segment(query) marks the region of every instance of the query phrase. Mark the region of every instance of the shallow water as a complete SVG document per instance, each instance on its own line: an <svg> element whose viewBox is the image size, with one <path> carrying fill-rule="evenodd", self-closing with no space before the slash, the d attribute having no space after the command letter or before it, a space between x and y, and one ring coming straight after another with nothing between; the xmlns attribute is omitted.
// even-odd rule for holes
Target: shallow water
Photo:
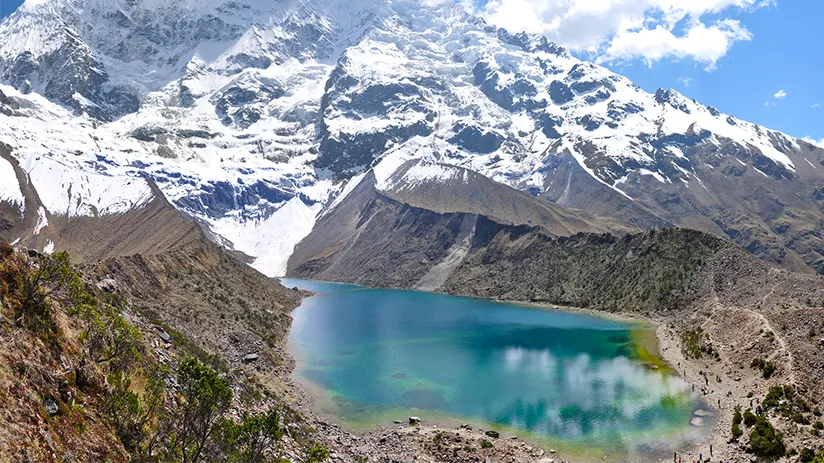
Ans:
<svg viewBox="0 0 824 463"><path fill-rule="evenodd" d="M682 380L665 372L652 370L638 358L637 334L649 327L582 314L509 305L486 300L411 291L369 289L355 286L287 279L282 283L317 292L293 312L294 320L288 343L297 360L296 375L320 395L321 410L352 426L388 423L389 416L402 420L411 415L456 417L493 425L540 440L579 449L600 449L606 454L666 453L700 436L703 431L688 425L693 411L701 405Z"/></svg>

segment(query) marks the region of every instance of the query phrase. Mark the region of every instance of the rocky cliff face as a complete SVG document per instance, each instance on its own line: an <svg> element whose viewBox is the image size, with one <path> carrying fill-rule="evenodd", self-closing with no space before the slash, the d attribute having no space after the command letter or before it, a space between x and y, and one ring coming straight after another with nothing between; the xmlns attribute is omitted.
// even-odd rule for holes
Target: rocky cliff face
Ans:
<svg viewBox="0 0 824 463"><path fill-rule="evenodd" d="M115 190L103 177L119 177L118 186L148 175L171 203L209 228L223 245L251 256L252 265L270 275L282 273L293 248L313 228L316 218L343 190L344 181L394 157L426 159L462 167L545 200L646 229L671 224L694 228L731 239L759 256L797 270L822 270L820 190L824 184L824 149L741 120L667 89L648 94L624 77L577 58L542 37L499 30L458 8L407 1L360 0L260 2L256 0L195 2L187 0L152 2L77 0L48 0L27 3L0 25L0 141L7 144L42 196L47 189L45 172L58 168L67 173L53 196L98 198ZM49 214L79 213L56 200L44 205ZM139 198L140 190L118 191L124 208ZM96 203L97 213L84 208L86 216L113 211ZM15 196L0 189L1 199ZM277 226L289 232L270 233Z"/></svg>

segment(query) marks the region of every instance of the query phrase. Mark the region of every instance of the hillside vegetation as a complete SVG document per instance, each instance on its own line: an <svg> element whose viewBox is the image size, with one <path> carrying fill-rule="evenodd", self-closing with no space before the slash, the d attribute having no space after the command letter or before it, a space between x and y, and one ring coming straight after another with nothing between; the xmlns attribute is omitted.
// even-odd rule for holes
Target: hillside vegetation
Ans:
<svg viewBox="0 0 824 463"><path fill-rule="evenodd" d="M60 252L47 256L32 251L20 253L6 243L0 245L0 421L0 461L39 462L119 462L123 461L192 463L200 461L251 462L299 461L318 462L326 459L329 451L311 438L313 430L303 425L302 417L250 377L228 370L195 343L177 334L176 340L133 310L128 300L113 290L110 279L94 284L70 263L68 253Z"/></svg>

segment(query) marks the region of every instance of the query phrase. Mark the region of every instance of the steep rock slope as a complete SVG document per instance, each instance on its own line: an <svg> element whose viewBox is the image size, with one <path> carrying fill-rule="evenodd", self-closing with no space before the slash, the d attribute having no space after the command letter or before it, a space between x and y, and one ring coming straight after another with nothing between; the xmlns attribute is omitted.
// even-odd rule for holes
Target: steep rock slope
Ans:
<svg viewBox="0 0 824 463"><path fill-rule="evenodd" d="M821 269L820 190L824 182L824 149L738 119L667 89L649 95L624 77L577 58L542 37L498 30L455 6L433 6L413 1L356 0L263 2L255 0L137 2L84 0L28 2L0 24L0 106L0 137L27 171L36 174L55 162L72 175L63 183L76 191L89 184L83 173L152 178L169 201L210 228L225 246L252 256L252 265L270 275L282 273L291 249L312 227L319 212L341 191L341 180L361 174L391 152L464 167L538 197L650 229L669 223L696 228L729 238L762 257L799 270ZM290 234L265 235L276 224L286 225ZM93 197L106 191L105 184L89 187ZM11 202L18 198L12 188L0 193Z"/></svg>

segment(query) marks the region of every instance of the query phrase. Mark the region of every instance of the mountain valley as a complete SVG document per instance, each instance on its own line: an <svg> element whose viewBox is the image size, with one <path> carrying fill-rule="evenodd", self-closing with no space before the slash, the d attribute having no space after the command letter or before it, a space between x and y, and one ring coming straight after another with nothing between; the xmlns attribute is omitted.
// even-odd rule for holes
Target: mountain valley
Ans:
<svg viewBox="0 0 824 463"><path fill-rule="evenodd" d="M163 365L170 393L185 358L196 357L230 380L238 404L226 414L241 422L246 413L277 407L289 432L280 442L289 461L308 461L314 443L332 451L331 461L579 461L572 456L547 454L537 443L495 438L466 426L448 430L424 417L424 426L389 423L363 433L349 433L315 412L312 393L291 379L296 361L286 341L295 308L312 293L282 286L276 276L345 283L375 288L409 289L638 319L655 324L662 356L716 414L707 443L734 461L797 461L799 453L824 451L820 411L824 402L824 147L742 120L669 89L648 93L625 77L581 59L542 36L498 29L456 5L384 0L206 0L30 0L0 22L0 220L0 296L0 361L0 398L15 398L0 414L25 440L0 431L0 461L137 461L138 452L101 424L111 419L100 406L116 387L111 362L92 362L99 387L84 390L67 368L78 370L91 346L80 332L94 323L57 296L46 298L55 337L39 336L13 315L25 305L15 288L66 250L108 327L133 324L147 365ZM733 405L762 412L783 440L781 454L759 454L751 434L735 436ZM66 417L83 416L103 438L83 443L83 428L68 430ZM88 396L86 416L59 388ZM45 409L45 398L62 407L58 419ZM185 402L168 395L165 407L177 411ZM139 367L130 373L139 384L149 379ZM658 353L641 360L658 369ZM213 455L229 458L229 450L212 448ZM28 348L37 361L24 362Z"/></svg>

